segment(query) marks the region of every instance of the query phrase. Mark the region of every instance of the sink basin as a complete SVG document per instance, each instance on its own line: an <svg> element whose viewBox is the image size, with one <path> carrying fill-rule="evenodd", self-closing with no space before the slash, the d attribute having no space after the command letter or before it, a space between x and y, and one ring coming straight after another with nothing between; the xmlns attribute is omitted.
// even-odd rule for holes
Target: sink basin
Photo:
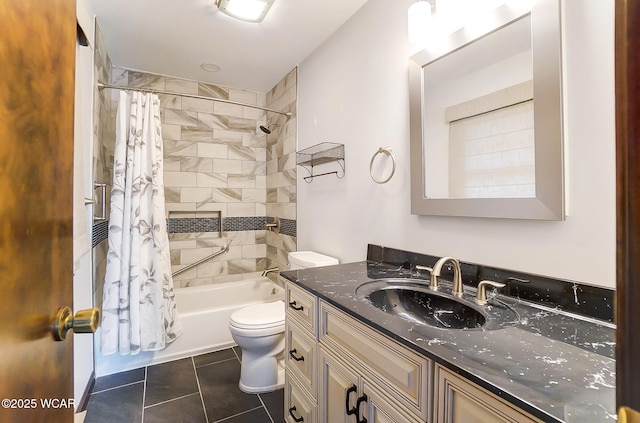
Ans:
<svg viewBox="0 0 640 423"><path fill-rule="evenodd" d="M443 328L456 329L464 329L482 327L487 321L486 317L479 311L467 305L453 299L427 292L400 288L386 288L371 292L368 297L369 301L377 308L391 314L400 315L420 323Z"/></svg>
<svg viewBox="0 0 640 423"><path fill-rule="evenodd" d="M411 279L390 278L377 280L360 285L356 291L357 297L364 299L378 309L418 324L424 324L434 327L445 329L485 329L495 329L515 323L519 317L517 313L507 305L482 307L477 305L468 299L460 298L449 295L446 287L441 291L432 291L427 288L428 281Z"/></svg>

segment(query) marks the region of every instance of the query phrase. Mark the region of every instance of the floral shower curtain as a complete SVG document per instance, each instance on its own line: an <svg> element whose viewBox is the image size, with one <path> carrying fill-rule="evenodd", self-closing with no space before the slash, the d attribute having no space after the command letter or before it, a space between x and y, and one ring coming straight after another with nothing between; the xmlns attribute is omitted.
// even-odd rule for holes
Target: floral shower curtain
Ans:
<svg viewBox="0 0 640 423"><path fill-rule="evenodd" d="M103 295L102 344L102 354L111 354L119 351L122 355L162 349L181 334L182 328L178 318L174 297L164 203L163 164L163 145L161 132L159 100L156 94L120 91L116 121L116 137L108 241L109 246Z"/></svg>

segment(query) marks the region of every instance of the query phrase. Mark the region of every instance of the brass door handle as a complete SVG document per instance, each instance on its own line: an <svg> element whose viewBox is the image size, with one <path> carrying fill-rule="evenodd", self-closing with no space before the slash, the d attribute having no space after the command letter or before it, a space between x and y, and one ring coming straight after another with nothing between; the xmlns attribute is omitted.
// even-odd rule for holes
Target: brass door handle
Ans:
<svg viewBox="0 0 640 423"><path fill-rule="evenodd" d="M99 326L100 312L98 308L85 309L78 311L73 317L71 309L68 305L59 309L58 310L55 315L51 327L53 337L55 341L63 341L66 337L68 331L72 330L76 333L94 333Z"/></svg>

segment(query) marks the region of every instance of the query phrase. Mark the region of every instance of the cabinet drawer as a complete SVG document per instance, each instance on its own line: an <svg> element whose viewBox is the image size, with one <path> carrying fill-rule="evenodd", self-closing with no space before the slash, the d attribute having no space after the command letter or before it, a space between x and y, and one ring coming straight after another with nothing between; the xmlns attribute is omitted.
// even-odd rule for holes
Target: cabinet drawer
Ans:
<svg viewBox="0 0 640 423"><path fill-rule="evenodd" d="M296 379L287 371L286 373L284 399L284 403L285 423L317 423L317 408L315 402L305 394L304 389L300 387Z"/></svg>
<svg viewBox="0 0 640 423"><path fill-rule="evenodd" d="M436 423L481 423L485 422L508 423L543 423L537 419L482 388L472 383L439 365L436 365L435 372L437 384L437 402L435 406Z"/></svg>
<svg viewBox="0 0 640 423"><path fill-rule="evenodd" d="M316 398L316 340L312 338L295 323L289 318L286 323L285 330L286 339L285 344L285 365L288 370L295 374L303 386L313 398Z"/></svg>
<svg viewBox="0 0 640 423"><path fill-rule="evenodd" d="M365 325L325 302L320 301L320 319L319 336L320 342L331 348L339 354L348 354L353 362L364 362L368 365L362 369L371 374L372 378L387 387L387 392L413 412L429 422L431 405L429 399L432 393L431 361L423 357Z"/></svg>
<svg viewBox="0 0 640 423"><path fill-rule="evenodd" d="M316 334L316 297L291 283L286 283L286 289L287 317L290 317L296 320L304 329L308 330L314 338Z"/></svg>

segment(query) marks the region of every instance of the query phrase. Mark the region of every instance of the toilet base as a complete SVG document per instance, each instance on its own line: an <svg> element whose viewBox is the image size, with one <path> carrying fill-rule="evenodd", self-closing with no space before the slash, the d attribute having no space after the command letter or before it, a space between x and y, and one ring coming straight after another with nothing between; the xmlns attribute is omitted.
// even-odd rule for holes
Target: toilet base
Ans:
<svg viewBox="0 0 640 423"><path fill-rule="evenodd" d="M243 392L251 394L264 393L274 391L280 389L284 387L285 372L284 367L284 363L283 359L278 361L277 379L275 384L268 386L249 386L243 383L242 378L239 383L239 387Z"/></svg>

